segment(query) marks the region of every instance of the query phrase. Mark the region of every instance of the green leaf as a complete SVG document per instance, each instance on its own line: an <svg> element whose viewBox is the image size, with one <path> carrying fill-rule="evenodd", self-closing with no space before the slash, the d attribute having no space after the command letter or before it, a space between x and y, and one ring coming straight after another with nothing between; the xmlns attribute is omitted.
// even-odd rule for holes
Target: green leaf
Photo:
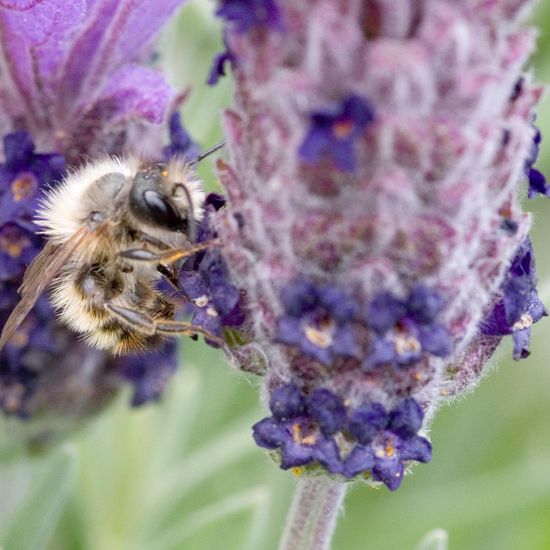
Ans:
<svg viewBox="0 0 550 550"><path fill-rule="evenodd" d="M223 531L222 524L235 516L244 515L249 516L249 523L256 528L251 530L247 542L240 548L253 550L257 541L261 538L261 524L266 521L265 512L269 498L267 487L258 486L209 504L196 510L171 529L167 531L160 537L151 542L149 547L161 550L196 547L187 542L201 532L212 533ZM255 524L258 519L260 524ZM229 535L226 531L224 536ZM240 519L239 524L244 520Z"/></svg>
<svg viewBox="0 0 550 550"><path fill-rule="evenodd" d="M72 491L76 477L78 453L74 445L65 445L44 463L28 461L11 464L3 468L1 484L5 492L7 477L12 473L16 479L11 488L17 492L12 495L3 494L3 499L16 498L17 505L9 511L5 510L0 522L2 547L11 550L40 550L45 548Z"/></svg>

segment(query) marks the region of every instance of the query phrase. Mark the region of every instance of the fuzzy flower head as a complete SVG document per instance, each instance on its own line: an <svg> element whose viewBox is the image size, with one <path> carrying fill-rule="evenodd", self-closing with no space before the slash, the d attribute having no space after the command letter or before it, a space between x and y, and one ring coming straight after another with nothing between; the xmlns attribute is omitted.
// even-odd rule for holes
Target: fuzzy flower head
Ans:
<svg viewBox="0 0 550 550"><path fill-rule="evenodd" d="M418 431L426 429L439 403L476 384L502 336L513 335L516 357L526 357L529 331L545 312L536 293L532 250L525 244L531 220L517 198L529 188L546 194L542 176L534 167L541 137L533 125L534 108L543 91L521 73L535 42L533 30L521 27L531 2L524 0L491 2L439 0L394 2L387 0L275 0L268 2L219 2L218 14L226 19L225 38L235 79L235 105L224 118L230 161L219 163L219 173L228 195L228 206L215 219L234 284L245 294L249 322L242 327L241 345L230 349L242 370L251 370L249 362L264 361L265 391L273 415L253 428L258 445L274 451L283 467L323 468L328 474L349 477L368 470L368 478L397 488L408 460L428 461L428 442ZM321 389L346 410L340 437L326 431L312 411ZM272 398L280 392L301 396L287 415L277 414ZM372 417L373 435L365 436L354 420ZM281 26L265 15L274 12ZM397 427L399 418L406 418L403 429ZM262 4L264 19L255 11Z"/></svg>

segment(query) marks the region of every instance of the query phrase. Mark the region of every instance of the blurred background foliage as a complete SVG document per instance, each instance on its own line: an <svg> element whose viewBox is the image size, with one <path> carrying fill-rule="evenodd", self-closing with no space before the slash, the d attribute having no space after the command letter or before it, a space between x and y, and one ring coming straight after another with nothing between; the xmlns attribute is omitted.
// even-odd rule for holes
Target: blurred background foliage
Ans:
<svg viewBox="0 0 550 550"><path fill-rule="evenodd" d="M291 474L278 470L251 440L250 426L264 415L258 403L256 382L231 371L219 352L187 339L181 344L182 366L161 403L134 410L128 409L129 393L122 396L111 408L62 444L36 457L17 456L0 465L0 539L3 550L215 550L275 550L295 483ZM531 358L519 363L512 362L510 342L503 345L495 361L501 367L480 385L476 392L440 411L431 429L435 457L430 465L416 467L396 494L355 485L349 493L336 533L333 550L444 550L448 538L449 548L460 550L550 550L550 327L548 318L535 327ZM230 102L231 86L229 77L211 89L204 84L212 55L221 49L221 27L212 15L213 1L193 0L165 31L160 47L162 64L176 86L191 89L183 110L186 125L198 142L207 147L221 139L219 111ZM536 215L533 234L543 300L550 306L550 202L542 198L525 203ZM540 27L539 49L534 61L536 79L550 82L550 0L541 1L534 20ZM550 100L544 100L537 120L544 137L538 168L550 176ZM212 190L215 186L212 161L205 161L200 171Z"/></svg>

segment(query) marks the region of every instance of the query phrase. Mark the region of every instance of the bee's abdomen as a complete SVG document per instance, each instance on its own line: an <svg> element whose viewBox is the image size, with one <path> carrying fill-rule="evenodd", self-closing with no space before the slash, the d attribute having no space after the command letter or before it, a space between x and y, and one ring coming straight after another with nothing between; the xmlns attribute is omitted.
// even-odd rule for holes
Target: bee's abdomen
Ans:
<svg viewBox="0 0 550 550"><path fill-rule="evenodd" d="M52 295L52 302L61 320L75 331L81 334L88 344L96 348L109 350L118 355L140 352L160 346L165 338L146 330L140 326L134 326L129 322L114 316L105 306L111 303L130 310L138 311L150 318L153 324L155 319L172 319L174 314L174 306L147 282L136 280L105 263L96 262L82 267L76 276L71 276L69 270L57 279Z"/></svg>
<svg viewBox="0 0 550 550"><path fill-rule="evenodd" d="M100 327L86 335L86 341L91 345L100 349L107 349L117 355L123 355L141 352L158 347L166 340L160 335L148 335L128 328L127 326L116 319L110 318Z"/></svg>

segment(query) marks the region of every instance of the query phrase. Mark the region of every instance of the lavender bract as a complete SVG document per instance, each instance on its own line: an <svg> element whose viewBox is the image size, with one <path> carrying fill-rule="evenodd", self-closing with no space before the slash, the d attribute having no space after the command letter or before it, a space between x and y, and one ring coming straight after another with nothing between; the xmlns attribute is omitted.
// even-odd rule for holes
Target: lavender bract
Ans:
<svg viewBox="0 0 550 550"><path fill-rule="evenodd" d="M72 164L81 160L84 155L113 154L126 152L133 149L159 156L163 133L162 123L173 92L161 74L141 63L151 51L152 42L161 27L185 0L163 0L153 3L146 0L99 0L94 2L54 0L43 0L39 2L4 2L0 8L0 135L22 127L30 132L40 149L59 151Z"/></svg>
<svg viewBox="0 0 550 550"><path fill-rule="evenodd" d="M522 189L547 194L542 175L534 168L540 137L533 125L535 107L543 91L521 72L533 48L534 31L521 27L531 4L530 0L400 2L385 0L279 0L267 3L278 12L283 27L257 22L254 2L220 2L219 14L227 18L225 37L235 78L235 102L224 118L230 162L219 162L219 172L228 196L228 207L216 217L217 230L235 285L245 293L249 320L242 328L244 345L231 347L235 363L248 372L260 356L265 366L264 396L271 396L272 415L254 426L256 442L274 453L282 466L325 471L340 479L364 473L394 490L400 483L408 461L428 462L432 447L419 431L426 431L438 405L477 384L502 335L514 335L516 358L526 356L530 328L546 312L536 293L532 252L526 240L531 220L518 201ZM351 428L339 438L323 429L319 418L333 418L336 402L344 405ZM300 395L300 403L281 416L273 402L291 394ZM331 396L315 408L315 417L307 404L321 390Z"/></svg>

